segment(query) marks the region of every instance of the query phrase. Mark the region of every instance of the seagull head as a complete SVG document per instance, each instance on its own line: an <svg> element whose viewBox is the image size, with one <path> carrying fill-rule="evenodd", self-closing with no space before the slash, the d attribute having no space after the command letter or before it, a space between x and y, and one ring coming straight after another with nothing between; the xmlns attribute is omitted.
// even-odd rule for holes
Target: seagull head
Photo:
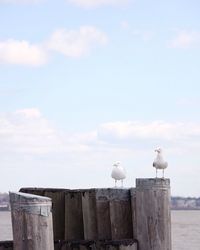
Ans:
<svg viewBox="0 0 200 250"><path fill-rule="evenodd" d="M162 153L162 149L161 148L157 148L156 147L155 152L160 153Z"/></svg>
<svg viewBox="0 0 200 250"><path fill-rule="evenodd" d="M118 167L119 166L121 162L120 161L116 161L113 165L113 166Z"/></svg>

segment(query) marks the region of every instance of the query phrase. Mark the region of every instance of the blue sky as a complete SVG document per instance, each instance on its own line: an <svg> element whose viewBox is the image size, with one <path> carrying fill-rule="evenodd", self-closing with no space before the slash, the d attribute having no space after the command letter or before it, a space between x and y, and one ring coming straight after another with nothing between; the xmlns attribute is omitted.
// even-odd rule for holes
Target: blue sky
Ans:
<svg viewBox="0 0 200 250"><path fill-rule="evenodd" d="M37 0L0 0L0 161L1 177L0 190L5 191L18 189L23 186L63 187L69 188L94 187L113 187L113 181L110 177L113 161L120 160L128 172L126 186L134 186L135 178L154 177L155 173L152 164L155 155L154 148L158 146L162 147L169 165L165 175L172 180L172 194L178 195L200 196L199 176L200 162L199 152L200 148L200 87L199 82L200 38L199 1L173 0L166 1L124 0L61 0L57 1Z"/></svg>

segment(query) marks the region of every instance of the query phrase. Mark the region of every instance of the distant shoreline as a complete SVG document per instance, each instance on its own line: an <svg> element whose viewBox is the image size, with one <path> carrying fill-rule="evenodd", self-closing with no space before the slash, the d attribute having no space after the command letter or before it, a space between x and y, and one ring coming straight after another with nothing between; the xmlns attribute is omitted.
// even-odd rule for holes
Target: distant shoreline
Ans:
<svg viewBox="0 0 200 250"><path fill-rule="evenodd" d="M4 204L6 205L0 205L0 212L10 211L10 205L8 204Z"/></svg>
<svg viewBox="0 0 200 250"><path fill-rule="evenodd" d="M171 199L171 210L185 210L183 211L192 210L200 210L200 197L198 198L190 197L186 197L172 196ZM8 211L10 210L9 195L8 193L0 193L0 212L3 211Z"/></svg>
<svg viewBox="0 0 200 250"><path fill-rule="evenodd" d="M171 208L171 211L200 211L200 208ZM5 210L0 210L0 214L2 212L11 212L11 210L9 209Z"/></svg>
<svg viewBox="0 0 200 250"><path fill-rule="evenodd" d="M171 208L171 211L200 211L200 208Z"/></svg>

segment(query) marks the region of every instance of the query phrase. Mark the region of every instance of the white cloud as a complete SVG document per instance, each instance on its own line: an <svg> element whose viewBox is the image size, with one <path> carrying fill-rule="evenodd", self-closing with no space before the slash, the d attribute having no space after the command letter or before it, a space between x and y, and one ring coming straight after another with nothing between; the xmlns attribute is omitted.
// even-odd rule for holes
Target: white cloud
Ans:
<svg viewBox="0 0 200 250"><path fill-rule="evenodd" d="M36 108L31 108L29 109L24 109L18 110L14 113L17 115L19 115L23 116L28 119L36 119L41 117L42 116L40 111Z"/></svg>
<svg viewBox="0 0 200 250"><path fill-rule="evenodd" d="M38 66L44 64L47 60L47 56L43 49L40 46L31 44L27 41L23 40L21 41L9 39L9 40L4 41L0 41L0 63L18 64L27 65Z"/></svg>
<svg viewBox="0 0 200 250"><path fill-rule="evenodd" d="M131 122L116 122L106 123L101 125L98 130L98 134L101 139L105 140L114 141L119 143L125 141L129 142L135 140L141 140L142 142L147 141L167 142L174 146L174 145L184 141L188 143L189 142L188 146L192 145L190 144L196 145L197 139L200 139L200 124L196 123L189 123L177 122L173 123L161 121L156 121L147 123L139 122L135 122L129 121ZM200 141L199 144L200 146Z"/></svg>
<svg viewBox="0 0 200 250"><path fill-rule="evenodd" d="M27 108L25 109L21 109L11 113L0 114L0 153L4 152L8 154L13 154L13 153L25 155L27 154L34 155L58 154L73 152L85 152L89 150L89 146L85 142L85 138L90 138L86 135L82 135L82 139L74 134L73 135L65 133L63 133L55 128L50 121L45 118L42 114L39 109L35 108Z"/></svg>
<svg viewBox="0 0 200 250"><path fill-rule="evenodd" d="M37 108L18 110L12 113L0 114L0 158L1 178L0 189L5 191L9 189L17 189L22 186L44 186L72 188L106 187L114 185L110 175L112 168L112 163L117 160L121 161L127 170L128 175L126 181L126 186L133 186L135 177L150 177L154 176L154 170L152 166L152 161L155 156L154 149L155 146L163 146L166 159L169 163L169 167L166 171L166 176L171 176L173 180L173 194L179 194L198 195L199 183L197 178L194 182L193 175L198 175L199 169L200 127L200 123L166 122L162 121L144 122L139 121L119 122L112 122L101 124L92 131L85 133L78 134L72 133L69 134L65 131L60 132L43 115ZM194 189L192 184L189 189L185 189L186 176L190 176L191 183L196 183ZM42 177L44 178L38 178L38 171ZM181 181L182 185L178 186L177 183ZM6 180L9 174L9 182Z"/></svg>
<svg viewBox="0 0 200 250"><path fill-rule="evenodd" d="M182 155L186 153L186 151L189 155L192 149L194 154L199 151L200 145L200 123L194 123L172 122L157 121L149 122L130 121L126 122L113 122L101 124L94 130L87 133L79 134L75 134L71 135L68 141L74 145L78 144L84 146L87 150L95 153L98 152L104 152L109 153L116 154L116 152L128 152L132 149L132 152L141 152L146 152L150 151L154 149L154 147L160 146L166 148L166 150L174 154L178 154Z"/></svg>
<svg viewBox="0 0 200 250"><path fill-rule="evenodd" d="M61 29L56 31L51 35L50 39L45 42L41 42L40 44L32 44L28 41L24 40L19 40L9 39L4 41L0 41L0 64L14 64L36 66L40 66L47 63L50 51L55 51L63 54L68 57L80 57L85 55L89 53L93 49L99 45L104 45L107 43L108 39L105 33L92 26L83 26L78 30L69 30Z"/></svg>
<svg viewBox="0 0 200 250"><path fill-rule="evenodd" d="M18 110L13 113L0 115L0 148L3 150L9 150L19 152L27 152L33 154L40 154L52 152L89 152L108 151L113 152L116 150L129 150L133 148L137 151L151 150L155 146L164 145L171 150L179 148L179 153L181 152L190 151L192 147L196 152L200 146L200 124L196 123L171 122L157 121L147 123L134 121L124 122L113 122L101 124L95 129L86 133L73 134L69 134L56 130L48 120L44 118L44 117L39 110L35 108Z"/></svg>
<svg viewBox="0 0 200 250"><path fill-rule="evenodd" d="M0 114L0 146L1 152L5 152L9 154L15 153L30 154L43 154L60 151L64 151L65 147L63 143L61 138L55 129L48 120L43 117L39 110L35 108L18 110L16 112L7 114Z"/></svg>
<svg viewBox="0 0 200 250"><path fill-rule="evenodd" d="M182 30L184 31L179 31L177 35L171 40L168 43L168 47L173 48L187 49L190 48L199 48L200 46L200 32L194 31L188 31Z"/></svg>
<svg viewBox="0 0 200 250"><path fill-rule="evenodd" d="M87 8L94 8L102 6L107 6L105 5L110 6L108 5L113 6L118 6L127 4L130 1L128 0L68 0L68 2L76 5L80 7Z"/></svg>
<svg viewBox="0 0 200 250"><path fill-rule="evenodd" d="M51 37L48 43L48 49L53 50L61 53L68 57L80 57L86 55L90 50L98 45L104 45L106 44L108 39L105 33L92 26L83 26L78 30L69 30L61 29L54 32Z"/></svg>

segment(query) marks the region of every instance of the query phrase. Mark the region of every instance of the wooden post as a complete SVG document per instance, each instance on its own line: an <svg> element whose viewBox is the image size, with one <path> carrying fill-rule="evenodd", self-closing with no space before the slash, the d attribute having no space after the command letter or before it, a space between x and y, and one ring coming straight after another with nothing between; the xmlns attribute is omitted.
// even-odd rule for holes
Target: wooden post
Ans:
<svg viewBox="0 0 200 250"><path fill-rule="evenodd" d="M112 189L110 190L109 199L110 216L111 230L112 240L116 240L131 239L133 236L132 218L131 207L130 190L128 189Z"/></svg>
<svg viewBox="0 0 200 250"><path fill-rule="evenodd" d="M51 198L52 202L52 208L53 224L53 228L54 240L64 240L65 238L65 193L67 190L68 189L48 188L22 188L21 187L20 192L32 194L36 195L43 196Z"/></svg>
<svg viewBox="0 0 200 250"><path fill-rule="evenodd" d="M93 190L88 190L82 193L82 205L83 219L84 239L87 240L94 240L98 239L97 224L96 205L96 192Z"/></svg>
<svg viewBox="0 0 200 250"><path fill-rule="evenodd" d="M131 238L133 237L130 193L130 189L96 189L74 190L67 191L65 197L65 240L118 240Z"/></svg>
<svg viewBox="0 0 200 250"><path fill-rule="evenodd" d="M132 238L135 239L136 239L136 231L137 233L136 228L136 190L135 188L131 188L130 190L131 200L131 204L132 220L133 234Z"/></svg>
<svg viewBox="0 0 200 250"><path fill-rule="evenodd" d="M136 234L136 238L139 244L139 250L171 250L171 226L170 203L170 179L162 179L156 178L154 179L136 179Z"/></svg>
<svg viewBox="0 0 200 250"><path fill-rule="evenodd" d="M65 239L68 240L84 240L84 227L83 222L82 203L82 193L79 191L73 190L75 191L72 191L66 192L65 199Z"/></svg>
<svg viewBox="0 0 200 250"><path fill-rule="evenodd" d="M127 239L132 238L132 219L131 212L130 189L113 189L109 188L107 189L101 189L85 190L82 196L82 201L84 232L85 240L96 240L94 239L103 240L116 240Z"/></svg>
<svg viewBox="0 0 200 250"><path fill-rule="evenodd" d="M19 192L17 193L10 193L11 211L12 218L13 234L14 250L54 250L53 234L52 217L51 208L52 204L50 198L29 194Z"/></svg>

